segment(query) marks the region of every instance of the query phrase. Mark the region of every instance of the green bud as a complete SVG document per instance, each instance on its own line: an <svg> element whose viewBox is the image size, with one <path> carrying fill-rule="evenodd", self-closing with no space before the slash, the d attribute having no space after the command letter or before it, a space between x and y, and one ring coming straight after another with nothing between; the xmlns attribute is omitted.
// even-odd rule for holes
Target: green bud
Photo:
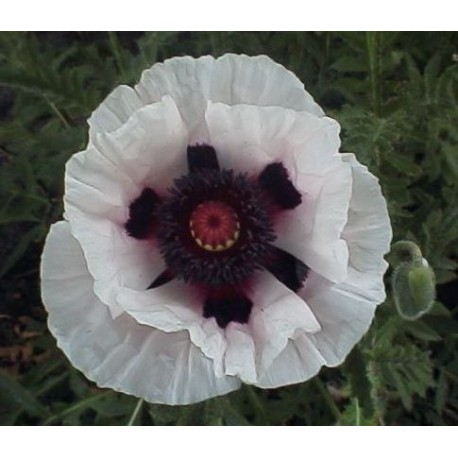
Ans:
<svg viewBox="0 0 458 458"><path fill-rule="evenodd" d="M405 250L407 244L414 245L410 258L405 256L405 251L403 253L403 260L394 270L392 276L392 281L393 297L395 305L400 316L407 320L416 320L430 310L434 304L435 296L435 277L434 272L423 257L421 257L419 248L411 242L398 242L397 246ZM396 244L392 247L396 249Z"/></svg>

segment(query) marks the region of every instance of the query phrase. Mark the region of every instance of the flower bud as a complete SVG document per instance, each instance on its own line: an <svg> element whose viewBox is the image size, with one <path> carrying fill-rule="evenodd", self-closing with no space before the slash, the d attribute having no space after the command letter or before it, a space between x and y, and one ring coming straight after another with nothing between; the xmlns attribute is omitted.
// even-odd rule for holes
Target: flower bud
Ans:
<svg viewBox="0 0 458 458"><path fill-rule="evenodd" d="M401 252L403 260L394 270L392 276L392 281L393 297L396 308L401 317L407 320L416 320L426 313L432 308L435 298L435 275L425 258L422 257L419 248L411 242L399 242L393 245L392 250Z"/></svg>

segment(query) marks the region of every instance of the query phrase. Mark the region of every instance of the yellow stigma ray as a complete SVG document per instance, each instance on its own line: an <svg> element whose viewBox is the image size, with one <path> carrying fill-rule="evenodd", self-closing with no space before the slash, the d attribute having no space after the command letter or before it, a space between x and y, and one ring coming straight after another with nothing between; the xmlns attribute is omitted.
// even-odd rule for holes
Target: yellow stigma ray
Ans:
<svg viewBox="0 0 458 458"><path fill-rule="evenodd" d="M203 249L207 251L214 252L219 252L227 250L233 246L234 246L238 239L240 235L240 231L236 231L233 236L235 238L227 240L223 246L223 244L219 244L215 246L210 244L204 244L202 240L194 236L196 235L191 231L192 234L194 239L199 246Z"/></svg>

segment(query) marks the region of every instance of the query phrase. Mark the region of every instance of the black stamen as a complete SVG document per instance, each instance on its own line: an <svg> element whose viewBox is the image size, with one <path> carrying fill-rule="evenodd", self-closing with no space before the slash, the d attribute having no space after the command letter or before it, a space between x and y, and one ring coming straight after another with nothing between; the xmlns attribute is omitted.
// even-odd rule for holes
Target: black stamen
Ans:
<svg viewBox="0 0 458 458"><path fill-rule="evenodd" d="M125 226L127 233L131 236L137 239L145 239L150 235L153 229L153 214L160 201L159 197L151 188L145 188L137 199L132 202L129 207L129 218Z"/></svg>
<svg viewBox="0 0 458 458"><path fill-rule="evenodd" d="M275 277L291 290L295 292L302 288L307 276L309 269L310 268L301 261L289 253L271 245L271 254L264 264L265 269L272 273Z"/></svg>
<svg viewBox="0 0 458 458"><path fill-rule="evenodd" d="M148 287L147 290L159 287L167 283L175 278L175 275L168 269L167 269L161 273Z"/></svg>
<svg viewBox="0 0 458 458"><path fill-rule="evenodd" d="M187 149L187 156L189 172L196 172L204 170L219 170L219 165L215 149L211 146L203 144L201 145L189 145Z"/></svg>
<svg viewBox="0 0 458 458"><path fill-rule="evenodd" d="M289 177L288 172L282 163L272 163L265 167L259 176L258 180L261 187L269 196L273 203L284 209L293 209L301 203L302 199L301 194L296 190Z"/></svg>
<svg viewBox="0 0 458 458"><path fill-rule="evenodd" d="M207 298L204 304L203 316L206 318L215 317L217 323L219 327L224 328L232 321L240 323L247 323L250 315L253 304L251 300L242 294L236 294L238 295L221 296Z"/></svg>

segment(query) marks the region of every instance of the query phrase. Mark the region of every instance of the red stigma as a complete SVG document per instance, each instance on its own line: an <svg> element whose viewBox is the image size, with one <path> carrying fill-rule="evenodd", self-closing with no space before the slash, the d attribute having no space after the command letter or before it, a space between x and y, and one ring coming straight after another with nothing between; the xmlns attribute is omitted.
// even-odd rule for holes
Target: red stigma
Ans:
<svg viewBox="0 0 458 458"><path fill-rule="evenodd" d="M235 244L239 237L240 226L238 217L234 210L228 205L219 201L205 201L196 207L192 213L189 224L192 236L198 245L202 248L208 251L223 251L229 249Z"/></svg>

